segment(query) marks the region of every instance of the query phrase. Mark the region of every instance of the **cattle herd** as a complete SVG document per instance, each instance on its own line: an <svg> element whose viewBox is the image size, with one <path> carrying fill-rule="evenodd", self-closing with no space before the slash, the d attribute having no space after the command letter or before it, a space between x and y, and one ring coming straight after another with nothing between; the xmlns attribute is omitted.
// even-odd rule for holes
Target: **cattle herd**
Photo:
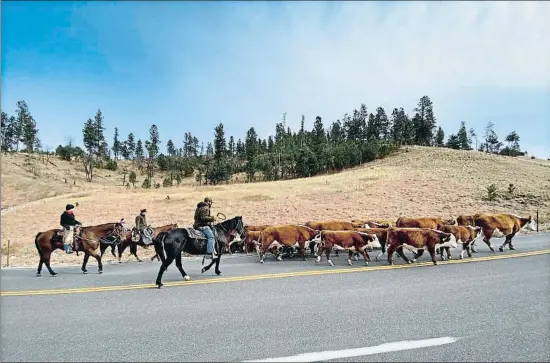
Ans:
<svg viewBox="0 0 550 363"><path fill-rule="evenodd" d="M255 250L259 256L260 263L264 263L266 252L271 252L279 261L284 250L298 250L304 260L306 247L310 249L312 255L316 256L316 262L320 262L324 251L328 264L334 266L329 255L334 250L349 250L348 264L352 265L352 257L362 254L366 265L371 260L367 250L379 247L382 251L375 259L387 253L388 264L393 264L393 253L396 252L407 264L416 261L423 253L426 248L430 254L432 262L437 265L436 254L438 250L442 260L453 258L450 250L461 244L460 258L464 258L466 252L470 258L475 250L475 240L481 237L491 251L496 252L490 240L494 237L506 239L499 249L501 253L506 245L513 251L512 239L522 229L534 231L537 223L530 216L525 218L510 214L501 214L486 214L464 215L446 220L432 217L415 218L399 217L393 226L389 223L378 220L324 221L311 221L301 225L274 225L246 226L242 247L245 253ZM412 261L407 258L403 250L404 248L414 253Z"/></svg>

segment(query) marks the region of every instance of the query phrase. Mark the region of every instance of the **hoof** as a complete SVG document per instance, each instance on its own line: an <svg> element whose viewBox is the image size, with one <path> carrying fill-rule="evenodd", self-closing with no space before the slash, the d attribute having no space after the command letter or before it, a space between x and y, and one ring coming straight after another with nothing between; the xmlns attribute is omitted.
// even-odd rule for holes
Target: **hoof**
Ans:
<svg viewBox="0 0 550 363"><path fill-rule="evenodd" d="M36 277L41 277L41 273L36 273Z"/></svg>
<svg viewBox="0 0 550 363"><path fill-rule="evenodd" d="M516 249L512 246L510 246L509 248L510 250L514 250Z"/></svg>
<svg viewBox="0 0 550 363"><path fill-rule="evenodd" d="M260 260L260 263L263 264L265 262L262 260Z"/></svg>
<svg viewBox="0 0 550 363"><path fill-rule="evenodd" d="M159 289L164 285L162 283L157 283L157 288Z"/></svg>
<svg viewBox="0 0 550 363"><path fill-rule="evenodd" d="M348 261L348 265L352 266L352 261L348 259L347 263Z"/></svg>
<svg viewBox="0 0 550 363"><path fill-rule="evenodd" d="M365 265L368 266L369 264L369 262L367 261L365 261Z"/></svg>
<svg viewBox="0 0 550 363"><path fill-rule="evenodd" d="M407 264L411 264L411 263L415 262L415 260L411 260L413 261L409 260L408 259Z"/></svg>
<svg viewBox="0 0 550 363"><path fill-rule="evenodd" d="M102 274L103 272L104 271L100 270L99 269L98 274Z"/></svg>
<svg viewBox="0 0 550 363"><path fill-rule="evenodd" d="M205 268L202 268L201 270L201 274L205 272L206 272Z"/></svg>
<svg viewBox="0 0 550 363"><path fill-rule="evenodd" d="M118 263L121 264L123 262L119 260Z"/></svg>
<svg viewBox="0 0 550 363"><path fill-rule="evenodd" d="M221 275L221 271L216 271L216 273L215 271L216 275L219 275L217 276Z"/></svg>
<svg viewBox="0 0 550 363"><path fill-rule="evenodd" d="M503 252L504 251L502 247L499 247L499 252Z"/></svg>
<svg viewBox="0 0 550 363"><path fill-rule="evenodd" d="M330 260L329 259L328 263L330 266L334 266L333 262Z"/></svg>
<svg viewBox="0 0 550 363"><path fill-rule="evenodd" d="M437 261L433 261L434 265L438 265L438 262Z"/></svg>
<svg viewBox="0 0 550 363"><path fill-rule="evenodd" d="M460 259L464 259L464 258L461 254Z"/></svg>
<svg viewBox="0 0 550 363"><path fill-rule="evenodd" d="M58 275L58 273L54 273L56 272L49 274L52 276L50 277L54 277Z"/></svg>
<svg viewBox="0 0 550 363"><path fill-rule="evenodd" d="M183 281L190 281L191 280L190 276L186 275L183 279L185 280Z"/></svg>
<svg viewBox="0 0 550 363"><path fill-rule="evenodd" d="M83 270L82 272L83 274L87 274L87 270Z"/></svg>

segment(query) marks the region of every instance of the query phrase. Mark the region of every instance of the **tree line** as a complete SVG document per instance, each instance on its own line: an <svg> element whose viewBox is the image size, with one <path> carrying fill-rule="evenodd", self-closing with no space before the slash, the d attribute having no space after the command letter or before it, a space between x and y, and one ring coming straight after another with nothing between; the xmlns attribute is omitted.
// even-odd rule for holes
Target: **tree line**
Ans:
<svg viewBox="0 0 550 363"><path fill-rule="evenodd" d="M275 134L262 139L252 126L242 138L226 137L223 122L214 127L214 139L205 144L188 132L184 133L183 142L170 139L165 142L165 152L161 152L161 140L157 125L153 124L149 130L149 139L136 139L134 133L130 133L123 140L116 126L111 144L106 141L103 115L100 109L84 123L82 131L82 149L71 140L55 149L55 154L66 160L80 160L83 164L88 181L92 181L95 168L118 170L117 160L132 160L144 177L142 184L143 188L160 187L160 183L153 183L155 171L162 170L166 176L161 184L166 187L181 183L182 179L193 175L200 184L216 184L229 181L234 173L245 173L247 182L256 181L260 173L264 180L278 180L305 177L339 171L390 155L403 145L416 145L442 147L463 150L475 149L489 153L513 156L524 155L519 146L519 136L514 130L505 137L506 147L498 138L492 122L487 123L481 144L473 127L467 130L466 123L462 121L457 132L446 137L443 128L437 125L432 102L427 95L419 99L412 118L402 108L394 108L389 117L383 107L379 107L369 113L365 104L326 126L321 116L316 117L311 130L305 129L305 116L302 115L300 129L294 132L286 123L286 113L275 126ZM18 101L15 117L2 112L2 152L24 151L29 153L40 152L41 145L36 124L25 101ZM131 171L127 185L136 183L137 175ZM127 171L123 171L125 184Z"/></svg>

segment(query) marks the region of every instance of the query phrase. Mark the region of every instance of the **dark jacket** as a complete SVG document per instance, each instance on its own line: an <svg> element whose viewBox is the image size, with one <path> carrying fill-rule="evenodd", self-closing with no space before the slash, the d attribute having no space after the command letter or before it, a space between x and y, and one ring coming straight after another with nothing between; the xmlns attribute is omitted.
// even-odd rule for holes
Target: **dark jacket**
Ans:
<svg viewBox="0 0 550 363"><path fill-rule="evenodd" d="M73 215L67 212L69 211L65 211L61 214L60 219L60 225L65 227L68 226L75 226L81 224L80 222L75 219L74 215Z"/></svg>
<svg viewBox="0 0 550 363"><path fill-rule="evenodd" d="M139 214L140 215L136 216L135 223L136 223L136 227L140 232L144 230L147 226L146 219L145 215Z"/></svg>
<svg viewBox="0 0 550 363"><path fill-rule="evenodd" d="M207 226L214 221L214 216L213 218L210 214L210 208L208 204L204 202L200 202L197 206L194 217L194 228Z"/></svg>

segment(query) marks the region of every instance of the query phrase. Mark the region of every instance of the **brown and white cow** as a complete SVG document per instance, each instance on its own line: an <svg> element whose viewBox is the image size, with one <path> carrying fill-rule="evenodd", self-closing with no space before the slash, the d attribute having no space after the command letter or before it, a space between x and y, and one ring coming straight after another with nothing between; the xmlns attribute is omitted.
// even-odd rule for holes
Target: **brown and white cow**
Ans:
<svg viewBox="0 0 550 363"><path fill-rule="evenodd" d="M260 231L252 230L250 230L245 232L245 238L243 244L243 248L246 255L248 255L250 249L254 249L254 247L257 243L259 240L260 235Z"/></svg>
<svg viewBox="0 0 550 363"><path fill-rule="evenodd" d="M260 263L264 262L265 253L270 250L275 247L277 252L276 257L278 261L282 260L280 252L284 246L289 247L297 246L300 254L305 262L305 250L306 242L313 240L315 236L319 234L320 230L313 229L306 226L287 224L289 225L283 225L271 226L260 231L260 235L259 240L256 244L256 249L260 259Z"/></svg>
<svg viewBox="0 0 550 363"><path fill-rule="evenodd" d="M415 253L416 257L411 261L415 262L420 255L418 250L428 249L434 265L438 264L435 258L435 249L447 246L454 248L457 247L456 239L451 233L447 233L433 229L425 228L397 228L391 227L387 229L388 263L393 266L393 253L396 252L408 263L412 262L404 255L402 248L406 248Z"/></svg>
<svg viewBox="0 0 550 363"><path fill-rule="evenodd" d="M359 232L370 234L376 236L377 241L378 239L378 244L379 244L382 252L378 254L375 258L376 261L383 255L387 252L387 228L357 228L356 231Z"/></svg>
<svg viewBox="0 0 550 363"><path fill-rule="evenodd" d="M444 220L439 217L423 217L415 218L403 217L399 217L396 222L396 227L401 228L427 228L439 230L440 227L444 225L456 225L456 220L452 218L448 220Z"/></svg>
<svg viewBox="0 0 550 363"><path fill-rule="evenodd" d="M245 231L260 231L270 226L271 225L245 225L244 228Z"/></svg>
<svg viewBox="0 0 550 363"><path fill-rule="evenodd" d="M481 234L481 228L479 227L465 226L445 225L440 227L440 231L448 233L452 233L456 239L457 244L462 244L462 251L460 257L462 260L464 257L464 253L467 252L468 253L468 257L472 257L471 252L471 246L475 239L477 239ZM450 260L452 257L450 251L450 247L446 246L439 249L439 252L442 260L445 260L443 253L444 249L446 251L447 257Z"/></svg>
<svg viewBox="0 0 550 363"><path fill-rule="evenodd" d="M457 221L457 225L462 226L475 226L474 223L474 216L472 215L459 215L456 220ZM475 241L473 241L470 245L470 249L472 253L477 253L476 247L475 245Z"/></svg>
<svg viewBox="0 0 550 363"><path fill-rule="evenodd" d="M304 224L306 226L315 230L329 230L336 231L353 230L356 228L360 228L364 226L360 223L356 223L345 221L330 220L326 221L310 221Z"/></svg>
<svg viewBox="0 0 550 363"><path fill-rule="evenodd" d="M371 219L363 220L355 219L351 221L351 222L355 224L358 224L362 226L362 228L387 228L391 227L391 223L387 221L379 220L369 220Z"/></svg>
<svg viewBox="0 0 550 363"><path fill-rule="evenodd" d="M343 250L349 250L348 264L352 265L351 259L352 255L356 252L360 253L363 257L365 261L366 266L371 259L366 250L366 246L376 247L380 247L380 244L376 236L377 235L354 231L334 231L324 230L314 239L318 244L316 263L320 262L322 253L325 252L328 264L334 266L330 258L330 253L333 247Z"/></svg>
<svg viewBox="0 0 550 363"><path fill-rule="evenodd" d="M531 216L526 218L506 213L500 213L496 214L478 214L474 215L474 225L482 228L483 240L489 247L492 252L496 252L495 251L490 241L492 237L499 238L505 238L504 243L499 247L499 251L503 253L503 248L508 244L510 250L515 250L512 244L512 238L522 229L533 231L536 231L536 223Z"/></svg>

